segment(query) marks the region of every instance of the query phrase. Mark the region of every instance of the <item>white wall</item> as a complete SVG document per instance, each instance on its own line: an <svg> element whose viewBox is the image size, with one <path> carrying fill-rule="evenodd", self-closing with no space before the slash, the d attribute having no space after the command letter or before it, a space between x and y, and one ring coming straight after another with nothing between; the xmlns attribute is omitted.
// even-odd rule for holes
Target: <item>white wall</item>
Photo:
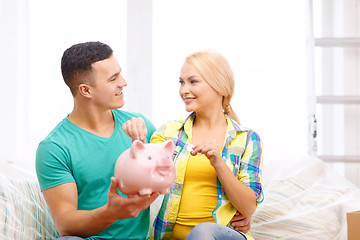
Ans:
<svg viewBox="0 0 360 240"><path fill-rule="evenodd" d="M306 154L307 147L305 29L305 5L300 1L273 0L246 1L228 0L210 1L170 0L153 0L152 43L153 77L152 119L156 126L171 119L183 119L187 114L178 96L178 76L184 57L194 51L211 48L222 53L228 60L233 68L236 79L236 91L232 104L243 124L258 132L264 141L266 159ZM126 36L127 30L126 1L112 0L97 1L93 0L65 0L57 1L35 0L20 0L14 1L0 0L0 28L9 32L1 38L0 66L1 96L0 109L2 116L0 132L1 146L1 160L15 159L19 164L24 158L26 165L32 166L37 145L61 119L72 110L72 97L62 79L60 69L60 59L64 50L72 44L84 41L99 40L108 43L113 49L126 73ZM30 16L15 13L28 6ZM23 73L19 83L11 80L18 74ZM137 102L132 108L143 105L148 102ZM128 85L141 83L127 79ZM25 19L19 28L17 18ZM25 27L30 33L16 31ZM13 63L24 61L20 67ZM17 104L18 99L22 100L20 108ZM14 58L13 51L17 52Z"/></svg>
<svg viewBox="0 0 360 240"><path fill-rule="evenodd" d="M232 101L232 105L243 124L259 133L264 142L265 158L268 160L281 157L307 155L307 149L306 76L306 34L305 3L301 1L276 0L272 1L243 1L233 0L217 1L199 0L195 1L187 0L176 1L156 0L154 4L153 38L154 46L154 79L153 120L158 126L165 121L173 119L183 119L187 114L184 110L184 106L178 94L178 79L181 65L185 57L195 51L202 50L208 48L216 50L223 54L228 60L234 71L236 82L235 93Z"/></svg>
<svg viewBox="0 0 360 240"><path fill-rule="evenodd" d="M95 0L78 0L74 1L70 0L53 1L41 0L29 0L29 24L30 58L29 103L28 107L29 111L29 130L31 150L36 149L38 144L64 117L71 112L73 104L72 96L68 88L65 84L62 78L60 66L61 57L65 49L76 43L88 41L101 41L110 45L113 49L121 65L125 62L126 56L126 1L112 0L105 0L100 2Z"/></svg>
<svg viewBox="0 0 360 240"><path fill-rule="evenodd" d="M38 144L72 109L72 95L63 81L60 68L60 61L64 50L73 44L81 42L98 40L110 44L121 65L125 64L126 54L126 0L105 0L100 2L95 0L65 0L57 1L35 0L18 0L12 1L0 0L0 30L2 34L0 48L0 67L1 95L0 109L1 113L0 136L0 161L10 161L33 167L36 148Z"/></svg>

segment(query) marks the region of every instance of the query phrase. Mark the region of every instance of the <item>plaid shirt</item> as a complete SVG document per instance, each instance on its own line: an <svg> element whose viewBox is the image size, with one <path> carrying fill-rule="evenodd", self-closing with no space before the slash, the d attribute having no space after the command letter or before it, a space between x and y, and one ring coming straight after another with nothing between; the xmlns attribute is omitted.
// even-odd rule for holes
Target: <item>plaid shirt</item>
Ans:
<svg viewBox="0 0 360 240"><path fill-rule="evenodd" d="M191 149L187 146L191 146L188 140L191 136L193 123L196 113L192 113L188 118L183 121L172 121L165 124L158 129L153 135L151 139L151 143L161 143L167 140L171 140L175 143L174 160L175 166L177 170L176 179L170 190L170 194L165 195L159 212L154 222L154 228L151 235L151 239L169 239L173 230L179 209L184 180L186 167L190 154ZM222 152L222 157L235 176L244 184L249 187L255 192L257 203L263 202L263 194L261 184L261 180L263 160L262 143L258 135L253 131L238 124L225 114L228 125L226 137L226 142ZM232 205L225 193L223 188L218 179L217 181L218 203L212 213L216 223L224 225L228 224L237 211Z"/></svg>

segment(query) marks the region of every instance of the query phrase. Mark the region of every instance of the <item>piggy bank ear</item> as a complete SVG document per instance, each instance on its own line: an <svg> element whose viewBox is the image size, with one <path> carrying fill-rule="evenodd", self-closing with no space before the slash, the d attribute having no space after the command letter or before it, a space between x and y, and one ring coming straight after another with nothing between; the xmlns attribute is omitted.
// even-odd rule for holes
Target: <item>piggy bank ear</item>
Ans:
<svg viewBox="0 0 360 240"><path fill-rule="evenodd" d="M162 145L162 147L171 155L173 154L174 150L174 145L173 141L169 140L165 141Z"/></svg>
<svg viewBox="0 0 360 240"><path fill-rule="evenodd" d="M136 159L137 153L140 152L140 151L145 149L145 145L140 141L139 140L135 140L132 144L130 151L130 155L131 157L132 158Z"/></svg>

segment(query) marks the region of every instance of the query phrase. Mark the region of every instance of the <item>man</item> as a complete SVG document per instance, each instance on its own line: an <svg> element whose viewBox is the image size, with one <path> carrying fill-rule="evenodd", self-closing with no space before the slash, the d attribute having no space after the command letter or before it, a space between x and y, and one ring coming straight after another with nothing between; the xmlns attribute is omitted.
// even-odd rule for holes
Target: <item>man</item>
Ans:
<svg viewBox="0 0 360 240"><path fill-rule="evenodd" d="M155 129L154 125L146 118L140 114L119 110L124 104L123 89L127 84L121 73L121 68L113 53L112 49L107 45L99 42L88 42L73 45L64 52L61 63L62 75L73 96L74 104L72 112L60 122L46 138L39 144L36 155L36 169L41 189L57 229L61 236L75 236L91 239L146 239L149 228L149 206L157 197L159 193L133 198L127 198L117 190L117 182L113 176L115 163L120 154L131 146L132 139L139 138L148 142ZM127 129L135 129L129 138L121 127L126 122Z"/></svg>

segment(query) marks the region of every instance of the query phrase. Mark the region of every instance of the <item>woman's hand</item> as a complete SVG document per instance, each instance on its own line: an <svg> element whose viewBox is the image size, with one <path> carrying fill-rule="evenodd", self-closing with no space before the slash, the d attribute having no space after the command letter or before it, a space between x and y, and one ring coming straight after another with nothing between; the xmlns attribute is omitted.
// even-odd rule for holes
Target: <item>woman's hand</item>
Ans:
<svg viewBox="0 0 360 240"><path fill-rule="evenodd" d="M132 118L123 124L123 127L122 127L124 131L132 140L132 141L137 140L139 140L143 142L144 143L146 143L146 139L147 131L146 125L142 117L136 118L134 117Z"/></svg>
<svg viewBox="0 0 360 240"><path fill-rule="evenodd" d="M209 141L211 142L207 142L200 144L194 146L193 151L191 151L191 153L194 157L197 154L203 154L209 159L212 166L216 169L216 167L220 164L224 162L222 159L220 152L221 148L215 141Z"/></svg>

